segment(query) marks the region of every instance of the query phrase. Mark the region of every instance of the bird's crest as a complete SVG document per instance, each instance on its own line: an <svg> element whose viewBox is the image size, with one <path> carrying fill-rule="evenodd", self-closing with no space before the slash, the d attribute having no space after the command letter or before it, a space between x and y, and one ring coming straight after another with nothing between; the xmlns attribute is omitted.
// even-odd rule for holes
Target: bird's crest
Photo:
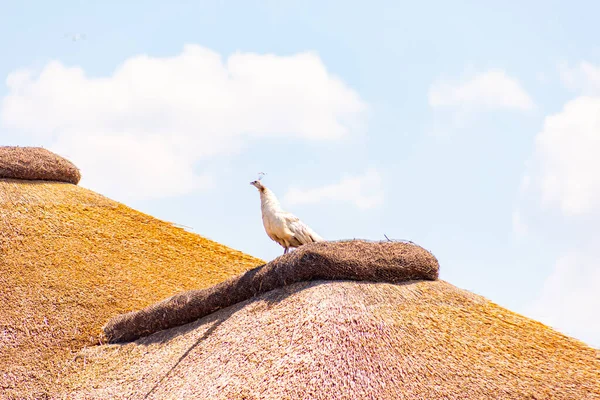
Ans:
<svg viewBox="0 0 600 400"><path fill-rule="evenodd" d="M261 179L267 174L263 172L259 172L258 175L258 181L259 181L263 180Z"/></svg>

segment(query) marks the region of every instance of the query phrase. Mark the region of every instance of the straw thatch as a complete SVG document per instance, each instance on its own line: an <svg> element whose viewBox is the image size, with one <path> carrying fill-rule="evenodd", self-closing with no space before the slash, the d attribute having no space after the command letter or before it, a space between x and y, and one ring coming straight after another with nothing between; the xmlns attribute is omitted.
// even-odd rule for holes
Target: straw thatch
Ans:
<svg viewBox="0 0 600 400"><path fill-rule="evenodd" d="M255 296L293 283L320 279L333 280L352 280L395 283L412 280L434 280L438 278L439 267L437 259L426 250L414 244L398 242L384 242L378 243L354 240L343 242L323 242L307 244L292 252L284 255L263 266L210 288L182 293L139 311L118 316L110 320L104 329L107 340L112 343L130 341L166 329L186 324L226 307L230 306Z"/></svg>
<svg viewBox="0 0 600 400"><path fill-rule="evenodd" d="M69 161L43 148L35 147L22 147L0 146L0 178L11 179L54 181L76 184L80 181L81 177L79 169Z"/></svg>
<svg viewBox="0 0 600 400"><path fill-rule="evenodd" d="M455 287L443 281L416 281L398 284L343 281L311 281L285 286L207 316L193 323L157 333L124 345L106 345L84 349L71 364L74 372L65 383L65 391L70 399L315 399L550 399L588 400L600 398L600 363L595 350L548 327L498 306L481 297Z"/></svg>
<svg viewBox="0 0 600 400"><path fill-rule="evenodd" d="M51 395L66 363L84 346L97 343L103 324L114 315L145 307L181 291L211 286L264 263L259 260L146 215L78 186L64 183L0 179L0 399L22 398L41 399Z"/></svg>

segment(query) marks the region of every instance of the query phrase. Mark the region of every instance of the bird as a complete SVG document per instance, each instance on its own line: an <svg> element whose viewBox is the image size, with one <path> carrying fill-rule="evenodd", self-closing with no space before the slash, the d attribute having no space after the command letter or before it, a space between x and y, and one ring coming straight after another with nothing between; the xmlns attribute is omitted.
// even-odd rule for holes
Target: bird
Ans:
<svg viewBox="0 0 600 400"><path fill-rule="evenodd" d="M277 198L273 192L261 183L262 176L258 179L249 183L257 188L260 194L262 218L264 227L267 234L270 238L284 248L284 254L287 254L290 248L296 248L309 243L326 241L304 223L296 216L283 210Z"/></svg>

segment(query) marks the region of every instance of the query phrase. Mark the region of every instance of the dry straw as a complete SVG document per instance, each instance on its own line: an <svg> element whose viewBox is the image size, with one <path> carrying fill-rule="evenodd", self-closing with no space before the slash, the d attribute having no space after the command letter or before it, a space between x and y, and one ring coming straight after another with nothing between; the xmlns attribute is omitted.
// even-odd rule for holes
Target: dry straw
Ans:
<svg viewBox="0 0 600 400"><path fill-rule="evenodd" d="M130 341L166 329L182 325L197 320L218 310L246 300L252 297L296 282L316 280L351 280L395 283L412 280L437 280L439 266L436 258L426 250L414 244L398 242L370 242L354 240L343 242L324 242L308 244L265 265L247 272L210 288L182 293L139 311L118 316L110 320L104 329L107 340L112 343Z"/></svg>
<svg viewBox="0 0 600 400"><path fill-rule="evenodd" d="M218 400L259 399L406 399L414 400L463 399L533 399L600 400L600 363L595 350L548 327L498 306L481 297L439 281L414 281L397 284L348 281L322 281L302 282L282 287L216 312L190 324L159 332L124 345L104 345L86 349L78 355L65 387L68 399L175 399L192 398Z"/></svg>
<svg viewBox="0 0 600 400"><path fill-rule="evenodd" d="M395 281L396 267L411 258L401 251L391 258L388 251L367 260L375 270L357 262L361 251L338 254L334 269L318 258L328 275L312 270L292 271L295 257L303 258L300 251L234 281L232 296L257 296L209 314L192 323L155 333L130 344L96 346L103 322L116 315L140 309L181 291L211 287L263 263L259 260L153 218L67 182L41 182L28 171L17 179L0 179L0 397L4 399L141 399L145 398L274 399L310 398L315 399L596 399L600 398L600 363L597 350L442 281L414 281L396 284L371 281ZM36 165L38 158L24 153L9 165ZM291 282L285 279L367 279L372 282L331 281ZM406 276L397 279L429 278L437 276L437 270L422 270L424 276ZM3 169L9 153L0 153Z"/></svg>
<svg viewBox="0 0 600 400"><path fill-rule="evenodd" d="M0 399L40 399L50 397L65 366L81 348L97 343L103 324L114 315L145 307L181 291L211 286L264 263L259 260L144 214L76 185L64 183L0 179Z"/></svg>
<svg viewBox="0 0 600 400"><path fill-rule="evenodd" d="M79 169L69 161L43 148L35 147L22 147L0 146L0 178L11 179L54 181L76 184L80 181L81 177Z"/></svg>

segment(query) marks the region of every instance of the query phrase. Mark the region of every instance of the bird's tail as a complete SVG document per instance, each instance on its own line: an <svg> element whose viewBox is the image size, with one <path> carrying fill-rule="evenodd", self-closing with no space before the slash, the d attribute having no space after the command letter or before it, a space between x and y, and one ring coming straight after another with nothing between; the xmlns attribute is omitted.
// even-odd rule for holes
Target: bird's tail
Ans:
<svg viewBox="0 0 600 400"><path fill-rule="evenodd" d="M314 231L312 229L308 228L308 231L309 235L313 242L322 242L326 240L323 238Z"/></svg>

